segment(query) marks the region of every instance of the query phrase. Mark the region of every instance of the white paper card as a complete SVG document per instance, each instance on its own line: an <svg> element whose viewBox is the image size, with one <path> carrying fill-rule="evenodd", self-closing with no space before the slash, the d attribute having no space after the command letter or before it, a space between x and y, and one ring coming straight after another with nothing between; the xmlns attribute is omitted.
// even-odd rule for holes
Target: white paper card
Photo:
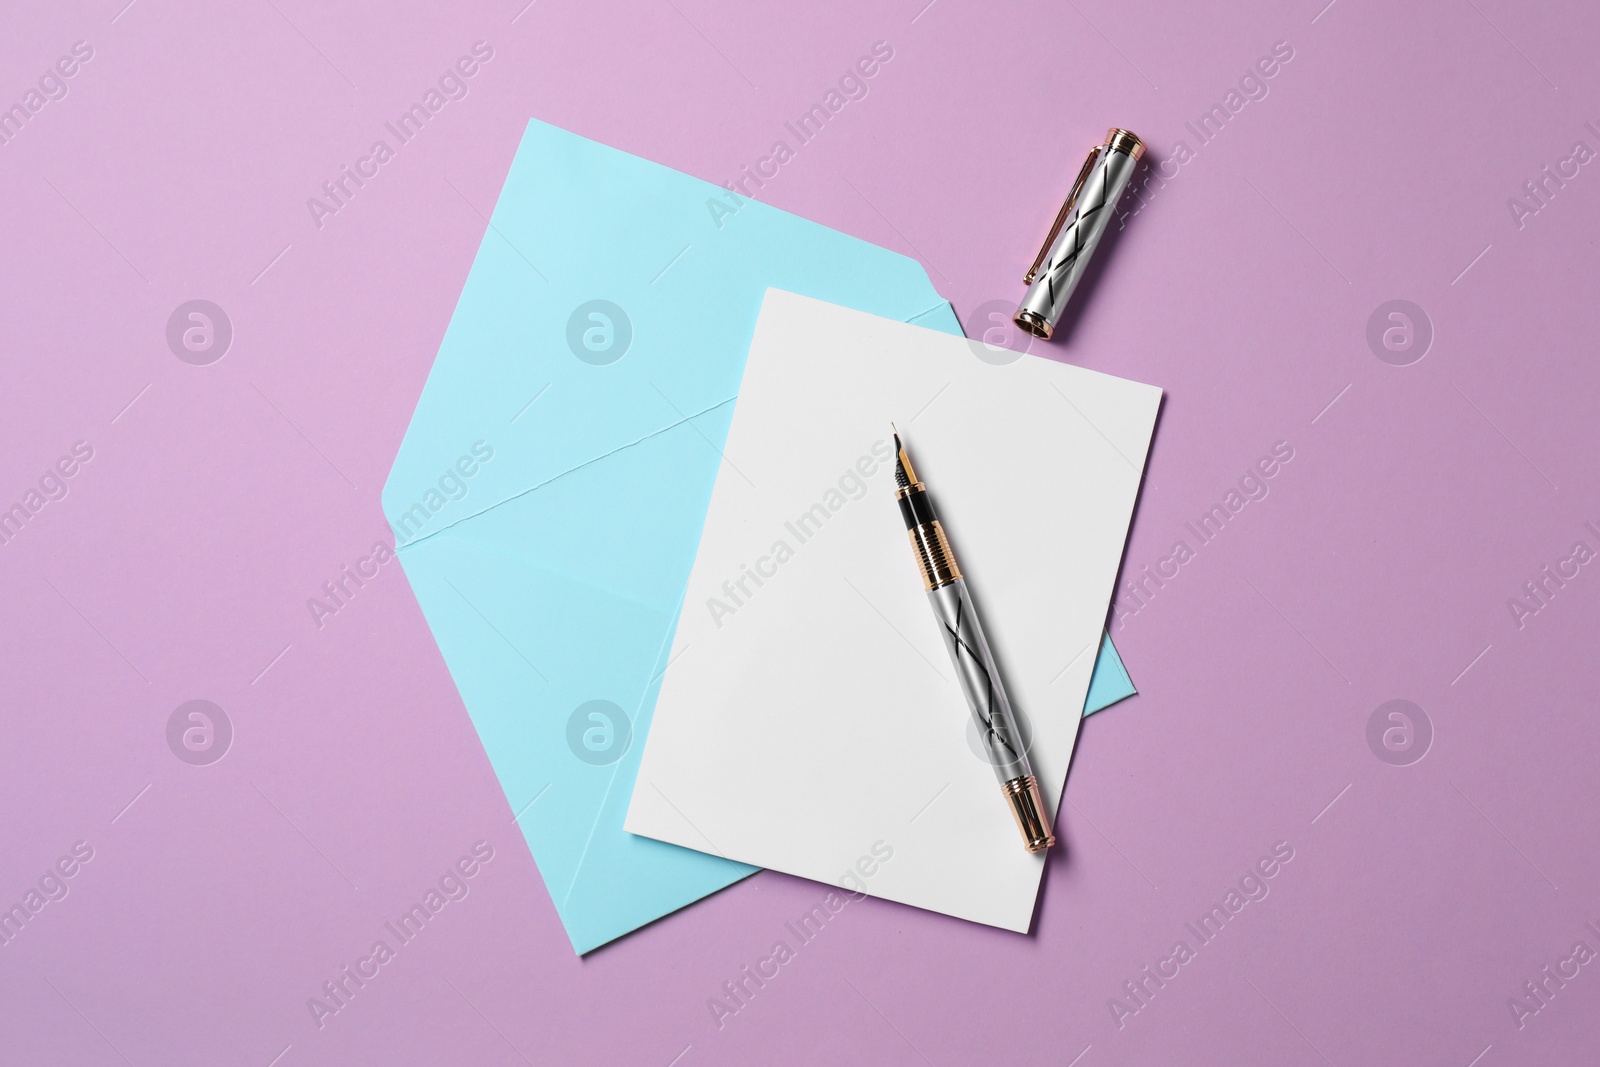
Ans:
<svg viewBox="0 0 1600 1067"><path fill-rule="evenodd" d="M1013 704L1032 728L1031 759L1048 805L1060 798L1160 402L1158 388L1000 349L773 289L766 294L625 826L629 832L1021 933L1030 926L1044 860L1028 853L979 742L929 604L894 496L891 419L897 423L920 478L927 485L969 585Z"/></svg>

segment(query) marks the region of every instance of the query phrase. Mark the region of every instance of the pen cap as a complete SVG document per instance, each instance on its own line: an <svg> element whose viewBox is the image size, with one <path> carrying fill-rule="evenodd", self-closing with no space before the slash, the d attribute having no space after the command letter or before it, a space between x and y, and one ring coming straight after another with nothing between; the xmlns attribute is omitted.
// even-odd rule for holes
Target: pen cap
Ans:
<svg viewBox="0 0 1600 1067"><path fill-rule="evenodd" d="M1054 221L1036 259L1023 280L1029 288L1013 318L1016 324L1036 337L1050 338L1115 212L1117 203L1145 150L1144 142L1128 130L1116 128L1109 129L1104 143L1092 150Z"/></svg>

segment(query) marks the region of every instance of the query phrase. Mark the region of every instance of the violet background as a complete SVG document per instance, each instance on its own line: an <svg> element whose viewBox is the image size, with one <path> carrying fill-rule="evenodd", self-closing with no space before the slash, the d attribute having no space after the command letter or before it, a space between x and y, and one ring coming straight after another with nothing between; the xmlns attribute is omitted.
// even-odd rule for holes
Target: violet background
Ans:
<svg viewBox="0 0 1600 1067"><path fill-rule="evenodd" d="M1551 1064L1591 1061L1600 1031L1600 974L1590 965L1519 1031L1506 1001L1600 922L1595 636L1600 630L1600 568L1588 566L1519 630L1505 602L1597 525L1595 240L1600 176L1588 165L1519 229L1505 202L1581 139L1600 149L1600 19L1585 5L1472 0L1150 3L825 2L781 7L693 0L424 4L117 1L9 7L0 34L0 103L10 104L79 39L95 56L0 152L5 313L0 314L0 503L9 506L80 439L95 457L0 553L0 640L5 645L0 900L15 901L77 840L96 855L0 954L0 1061L23 1064L983 1063ZM1085 151L1114 123L1136 130L1165 158L1182 139L1197 153L1116 235L1070 336L1040 351L1168 390L1123 576L1157 562L1275 441L1293 446L1293 461L1115 635L1142 695L1085 723L1033 934L1023 938L879 901L854 902L720 1030L706 1004L825 895L820 885L766 872L580 960L575 958L400 569L392 564L319 631L305 601L387 535L378 494L530 115L719 183L737 176L880 39L895 57L760 194L765 201L919 258L960 315L1020 295L1020 277ZM319 1030L305 1003L480 838L496 857L423 933ZM338 215L315 227L305 203L480 38L495 57ZM1255 902L1120 1029L1107 1004L1280 839L1296 856ZM201 768L178 761L164 737L172 709L197 697L222 706L236 731L225 759ZM192 367L167 349L167 316L192 297L223 306L236 333L224 359ZM1421 705L1436 735L1420 763L1390 767L1367 747L1368 716L1395 697ZM1395 297L1421 305L1436 334L1419 363L1388 366L1367 348L1367 317ZM1200 147L1186 128L1281 40L1295 56L1213 142Z"/></svg>

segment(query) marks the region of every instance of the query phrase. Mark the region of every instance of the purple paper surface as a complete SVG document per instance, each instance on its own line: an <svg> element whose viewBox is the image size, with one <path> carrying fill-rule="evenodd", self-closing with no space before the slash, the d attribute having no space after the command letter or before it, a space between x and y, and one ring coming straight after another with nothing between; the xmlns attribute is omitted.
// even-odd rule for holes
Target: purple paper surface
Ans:
<svg viewBox="0 0 1600 1067"><path fill-rule="evenodd" d="M1595 472L1600 18L1579 3L971 4L484 3L335 6L280 0L221 6L114 0L18 7L0 25L0 190L6 210L0 414L0 636L6 651L0 867L0 1061L10 1064L1047 1063L1536 1064L1587 1062L1600 1035L1600 832L1596 831L1600 488ZM918 258L976 336L1021 296L1020 279L1086 151L1114 124L1146 137L1152 162L1059 339L1033 350L1162 386L1168 392L1111 627L1142 695L1084 727L1032 936L1021 937L866 898L829 912L824 886L765 872L581 960L575 958L399 566L378 495L530 115L702 177Z"/></svg>

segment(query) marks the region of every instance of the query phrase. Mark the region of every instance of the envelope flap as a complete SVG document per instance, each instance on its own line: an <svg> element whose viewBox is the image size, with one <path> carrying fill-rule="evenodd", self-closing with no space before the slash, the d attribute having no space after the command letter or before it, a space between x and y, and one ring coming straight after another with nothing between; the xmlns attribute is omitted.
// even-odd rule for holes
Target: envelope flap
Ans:
<svg viewBox="0 0 1600 1067"><path fill-rule="evenodd" d="M772 284L903 320L947 308L915 261L683 174L537 121L530 123L384 491L384 510L401 541L425 535L727 401L735 396L763 290Z"/></svg>

